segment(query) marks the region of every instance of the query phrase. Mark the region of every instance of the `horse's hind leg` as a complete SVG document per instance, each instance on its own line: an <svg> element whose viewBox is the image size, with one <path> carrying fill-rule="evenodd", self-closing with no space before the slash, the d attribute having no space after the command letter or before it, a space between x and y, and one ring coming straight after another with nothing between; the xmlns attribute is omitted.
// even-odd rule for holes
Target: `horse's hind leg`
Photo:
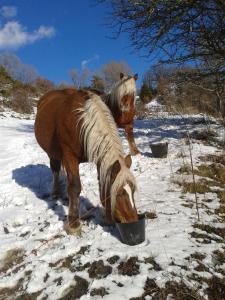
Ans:
<svg viewBox="0 0 225 300"><path fill-rule="evenodd" d="M68 220L66 224L65 225L65 230L70 234L80 234L81 230L81 227L79 217L79 197L81 190L81 185L79 173L79 164L76 158L71 153L68 153L64 154L63 162L66 170L67 176L67 188L69 200L69 205Z"/></svg>
<svg viewBox="0 0 225 300"><path fill-rule="evenodd" d="M124 126L125 131L128 141L130 150L130 154L133 156L139 153L140 153L135 143L134 139L133 128L133 124L128 124Z"/></svg>
<svg viewBox="0 0 225 300"><path fill-rule="evenodd" d="M61 161L50 158L50 166L52 171L53 177L53 183L52 194L52 198L56 199L60 197L60 185L59 176L61 165Z"/></svg>

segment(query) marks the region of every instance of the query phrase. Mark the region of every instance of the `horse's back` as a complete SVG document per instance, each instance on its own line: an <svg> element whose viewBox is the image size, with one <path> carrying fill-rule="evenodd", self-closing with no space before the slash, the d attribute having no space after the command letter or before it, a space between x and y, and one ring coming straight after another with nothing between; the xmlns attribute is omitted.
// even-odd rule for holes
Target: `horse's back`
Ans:
<svg viewBox="0 0 225 300"><path fill-rule="evenodd" d="M72 147L71 142L71 135L74 135L72 140L77 141L76 136L76 129L74 132L70 132L72 128L76 128L73 123L76 122L76 118L74 118L74 111L79 108L82 104L83 99L81 94L77 90L73 89L68 89L64 90L58 90L49 92L40 98L37 108L37 113L35 121L35 135L37 140L40 145L47 153L52 158L62 160L63 149L62 145L68 145L68 147Z"/></svg>

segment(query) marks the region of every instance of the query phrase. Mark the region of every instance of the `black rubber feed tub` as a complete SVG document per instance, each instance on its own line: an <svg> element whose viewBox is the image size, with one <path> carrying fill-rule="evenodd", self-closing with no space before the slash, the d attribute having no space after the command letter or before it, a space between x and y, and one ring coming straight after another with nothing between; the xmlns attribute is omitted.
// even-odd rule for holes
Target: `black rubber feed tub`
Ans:
<svg viewBox="0 0 225 300"><path fill-rule="evenodd" d="M119 231L121 238L122 242L128 245L136 245L142 243L145 239L145 216L144 214L139 214L141 215L138 215L139 219L137 222L129 223L116 223L116 226Z"/></svg>
<svg viewBox="0 0 225 300"><path fill-rule="evenodd" d="M152 153L155 158L163 158L167 157L168 149L168 142L162 142L158 143L154 143L150 144L150 146Z"/></svg>

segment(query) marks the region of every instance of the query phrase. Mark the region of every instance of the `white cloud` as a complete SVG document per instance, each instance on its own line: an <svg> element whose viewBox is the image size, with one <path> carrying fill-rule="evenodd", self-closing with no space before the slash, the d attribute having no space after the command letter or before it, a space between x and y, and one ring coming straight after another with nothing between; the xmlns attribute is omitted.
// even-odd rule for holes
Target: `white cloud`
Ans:
<svg viewBox="0 0 225 300"><path fill-rule="evenodd" d="M93 57L86 59L81 62L81 65L82 69L85 69L89 63L95 60L99 60L100 56L97 54L96 53Z"/></svg>
<svg viewBox="0 0 225 300"><path fill-rule="evenodd" d="M4 6L0 9L0 13L6 18L8 18L15 17L17 14L17 8L14 6Z"/></svg>
<svg viewBox="0 0 225 300"><path fill-rule="evenodd" d="M33 43L38 40L45 38L49 38L55 35L55 28L51 27L40 26L39 29L29 33L19 22L15 21L10 21L5 24L1 29L0 27L0 49L15 48L28 44Z"/></svg>

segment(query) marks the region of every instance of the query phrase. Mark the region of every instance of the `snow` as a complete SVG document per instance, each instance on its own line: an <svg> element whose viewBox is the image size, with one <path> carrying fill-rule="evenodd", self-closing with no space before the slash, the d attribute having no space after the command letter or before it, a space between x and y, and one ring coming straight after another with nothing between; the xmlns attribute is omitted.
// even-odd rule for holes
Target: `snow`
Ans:
<svg viewBox="0 0 225 300"><path fill-rule="evenodd" d="M0 174L0 270L9 249L21 248L25 250L24 260L15 266L20 267L17 273L10 269L0 275L0 287L12 287L19 279L24 277L27 271L31 272L24 283L27 293L41 292L37 299L41 299L46 296L50 299L59 299L69 287L74 284L74 273L68 268L51 267L58 261L71 255L76 255L82 246L90 246L89 251L78 257L74 264L83 264L102 259L107 266L107 258L116 255L120 257L119 262L123 261L132 256L136 256L141 260L152 255L163 270L156 271L148 264L140 263L140 274L133 276L121 276L114 267L113 272L104 279L90 279L86 270L76 273L90 282L89 290L104 286L108 292L104 299L125 300L142 295L145 281L147 277L154 279L159 286L163 286L170 277L172 272L177 273L175 279L190 274L196 265L186 259L191 253L198 252L205 254L207 264L212 264L211 255L214 250L222 248L223 243L218 244L213 241L209 244L198 243L189 235L193 230L193 225L197 220L196 209L182 206L187 201L194 204L194 194L183 195L179 186L174 184L175 172L183 165L182 152L185 160L190 162L189 153L189 146L185 144L185 134L187 130L192 130L204 126L192 124L194 117L187 116L183 118L175 116L143 121L137 120L135 124L135 140L142 154L133 157L132 170L135 176L139 187L140 195L135 204L140 212L150 211L156 213L157 219L146 219L146 240L141 244L132 247L121 243L118 233L114 227L101 226L102 211L99 199L96 167L92 164L81 164L80 171L82 185L80 215L83 215L92 209L90 213L94 217L91 221L87 220L82 221L82 233L79 237L67 235L63 228L63 224L68 210L68 204L66 199L54 201L50 199L51 185L52 181L48 158L36 142L33 131L33 120L20 119L5 113L0 119ZM165 138L169 144L168 157L163 159L152 158L149 143L158 141ZM207 146L200 143L192 143L192 149L194 164L198 164L198 155L215 154L219 150L212 146ZM214 215L208 215L204 207L200 205L200 216L203 223L221 225ZM200 204L205 197L214 200L207 206L213 211L218 205L218 200L215 193L207 193L199 196ZM81 296L82 300L100 298L89 294ZM128 151L128 144L121 131L124 148ZM62 277L61 285L57 286L56 279ZM220 125L213 125L217 131L221 131ZM119 288L115 282L121 282L123 286ZM178 266L186 266L186 271ZM49 278L44 280L47 273Z"/></svg>

